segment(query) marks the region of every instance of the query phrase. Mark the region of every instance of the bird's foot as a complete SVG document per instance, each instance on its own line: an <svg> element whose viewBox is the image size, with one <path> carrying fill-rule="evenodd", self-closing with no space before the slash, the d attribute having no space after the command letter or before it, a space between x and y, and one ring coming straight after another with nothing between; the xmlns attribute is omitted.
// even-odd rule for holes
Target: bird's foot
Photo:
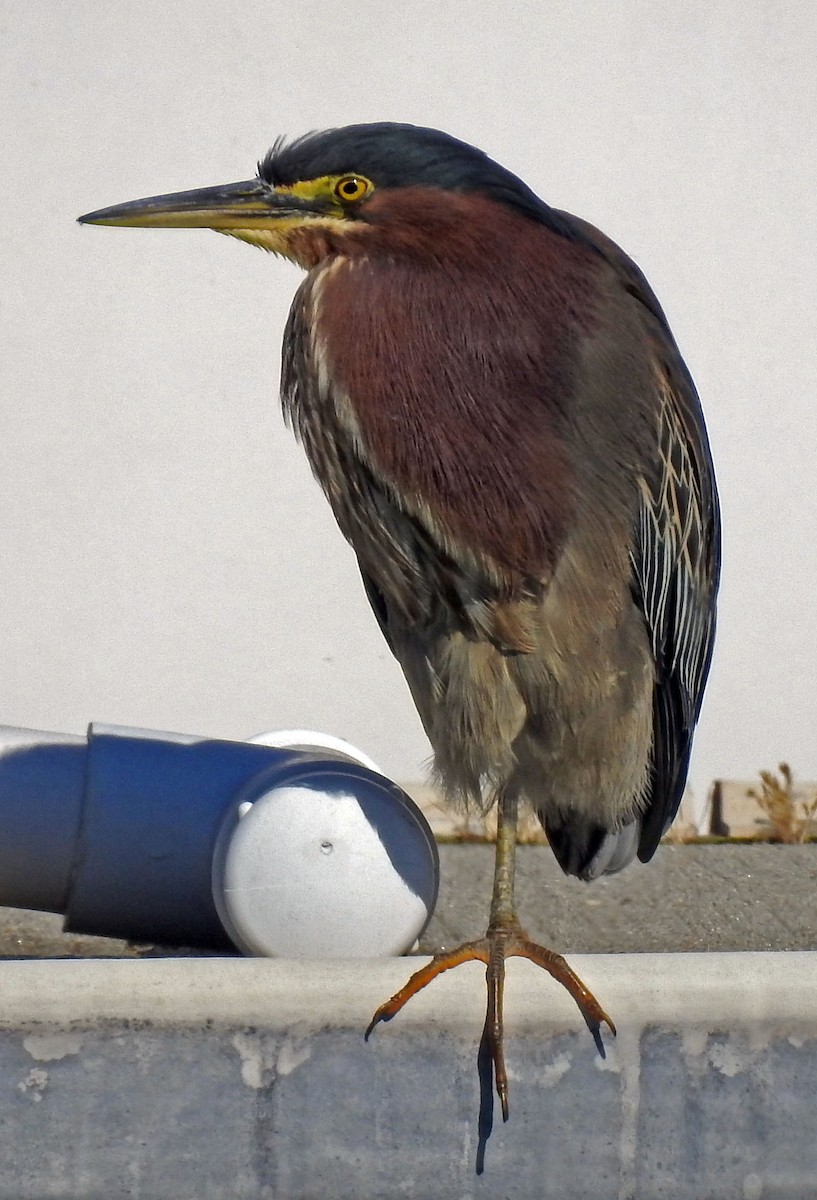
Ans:
<svg viewBox="0 0 817 1200"><path fill-rule="evenodd" d="M463 944L452 951L435 955L431 962L414 973L403 988L377 1009L366 1031L367 1040L378 1022L391 1020L414 995L442 973L467 961L481 961L485 963L488 1000L482 1041L492 1064L493 1078L504 1120L508 1120L508 1081L504 1058L503 996L506 959L513 956L525 957L548 972L565 987L577 1004L602 1054L603 1050L600 1034L601 1024L605 1023L614 1036L616 1032L614 1024L590 991L561 955L528 940L522 929L516 923L506 927L489 928L484 938Z"/></svg>

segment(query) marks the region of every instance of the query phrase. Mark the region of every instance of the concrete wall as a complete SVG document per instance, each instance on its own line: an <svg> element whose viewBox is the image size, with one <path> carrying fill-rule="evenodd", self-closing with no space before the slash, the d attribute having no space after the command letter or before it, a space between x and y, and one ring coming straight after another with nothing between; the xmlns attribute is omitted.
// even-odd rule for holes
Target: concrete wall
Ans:
<svg viewBox="0 0 817 1200"><path fill-rule="evenodd" d="M813 1099L817 1044L813 999L817 976L813 954L576 957L573 963L614 1016L620 1032L602 1060L567 993L527 963L511 962L506 993L511 1120L497 1123L484 1149L484 1174L477 1176L479 1091L475 1057L484 1015L484 986L478 966L464 967L423 993L389 1026L380 1026L367 1045L361 1034L375 1005L405 980L406 961L336 964L208 961L28 963L5 964L0 995L0 1199L110 1200L124 1195L138 1200L279 1200L431 1198L435 1200L658 1200L807 1200L817 1178L817 1121Z"/></svg>
<svg viewBox="0 0 817 1200"><path fill-rule="evenodd" d="M277 412L278 346L297 271L212 233L112 231L76 227L75 215L127 198L246 177L277 134L367 119L396 119L438 125L477 143L526 178L547 200L596 221L636 257L659 292L704 397L723 491L726 543L720 642L692 774L699 791L714 777L745 777L786 757L805 778L817 775L813 690L817 645L812 633L817 551L814 529L816 267L814 228L817 12L813 4L726 0L529 1L507 5L425 0L407 6L249 0L242 4L107 0L4 0L0 5L0 137L3 147L0 326L0 566L3 624L0 652L0 722L78 731L91 719L236 737L276 725L315 724L356 740L398 778L418 778L427 749L400 674L367 611L352 559Z"/></svg>

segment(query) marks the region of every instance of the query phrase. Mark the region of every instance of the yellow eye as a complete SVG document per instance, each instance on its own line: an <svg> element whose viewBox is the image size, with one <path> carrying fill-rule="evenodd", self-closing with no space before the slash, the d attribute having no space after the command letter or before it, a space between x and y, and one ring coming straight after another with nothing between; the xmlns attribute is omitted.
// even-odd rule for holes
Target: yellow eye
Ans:
<svg viewBox="0 0 817 1200"><path fill-rule="evenodd" d="M340 178L334 185L334 194L344 202L355 202L363 198L371 188L369 181L361 177L351 175Z"/></svg>

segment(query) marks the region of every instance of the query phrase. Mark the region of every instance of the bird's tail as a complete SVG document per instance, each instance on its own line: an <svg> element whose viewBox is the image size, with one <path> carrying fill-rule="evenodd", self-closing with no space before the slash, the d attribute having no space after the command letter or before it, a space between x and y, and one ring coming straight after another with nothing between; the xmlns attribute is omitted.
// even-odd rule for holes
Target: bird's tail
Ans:
<svg viewBox="0 0 817 1200"><path fill-rule="evenodd" d="M641 823L639 817L617 830L612 831L578 815L573 815L545 819L544 824L551 849L565 874L574 875L585 881L591 881L605 874L616 873L628 865L634 858L638 849Z"/></svg>

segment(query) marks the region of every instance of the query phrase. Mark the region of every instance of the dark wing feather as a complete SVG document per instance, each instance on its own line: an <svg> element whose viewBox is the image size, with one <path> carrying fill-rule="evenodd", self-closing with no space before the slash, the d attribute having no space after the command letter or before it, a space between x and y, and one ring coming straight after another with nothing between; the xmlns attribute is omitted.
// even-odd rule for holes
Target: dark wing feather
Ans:
<svg viewBox="0 0 817 1200"><path fill-rule="evenodd" d="M641 271L613 241L586 221L560 212L568 235L594 247L617 271L625 288L645 309L644 319L651 336L655 377L660 399L654 472L641 480L641 492L633 554L633 593L648 625L656 666L652 776L648 804L643 816L638 856L648 862L677 811L685 786L694 728L699 714L713 649L720 564L720 517L714 470L700 401L692 379L676 345L661 306Z"/></svg>
<svg viewBox="0 0 817 1200"><path fill-rule="evenodd" d="M635 595L648 623L656 666L651 802L642 822L639 857L647 862L674 817L681 800L687 774L693 730L699 714L712 654L715 629L715 601L720 565L720 524L714 474L699 401L690 377L673 347L659 368L660 407L658 457L654 474L643 482L633 560Z"/></svg>
<svg viewBox="0 0 817 1200"><path fill-rule="evenodd" d="M391 652L395 655L395 649L393 640L389 630L388 606L385 598L372 577L359 561L359 567L365 592L382 634Z"/></svg>

